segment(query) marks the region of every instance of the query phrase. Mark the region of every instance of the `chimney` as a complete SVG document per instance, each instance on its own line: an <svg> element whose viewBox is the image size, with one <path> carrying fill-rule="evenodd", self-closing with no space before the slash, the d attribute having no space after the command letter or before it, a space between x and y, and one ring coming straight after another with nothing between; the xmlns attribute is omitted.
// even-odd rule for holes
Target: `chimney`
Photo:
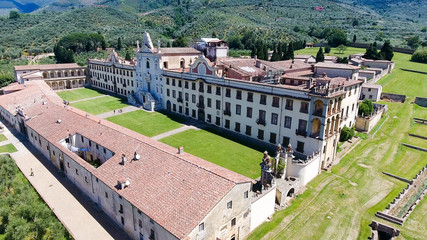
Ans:
<svg viewBox="0 0 427 240"><path fill-rule="evenodd" d="M133 160L139 160L140 159L140 155L136 153L138 152L135 151Z"/></svg>
<svg viewBox="0 0 427 240"><path fill-rule="evenodd" d="M121 165L125 165L125 163L127 160L125 154L122 154L121 163Z"/></svg>
<svg viewBox="0 0 427 240"><path fill-rule="evenodd" d="M178 154L183 154L184 152L184 147L182 146L181 145L178 149Z"/></svg>

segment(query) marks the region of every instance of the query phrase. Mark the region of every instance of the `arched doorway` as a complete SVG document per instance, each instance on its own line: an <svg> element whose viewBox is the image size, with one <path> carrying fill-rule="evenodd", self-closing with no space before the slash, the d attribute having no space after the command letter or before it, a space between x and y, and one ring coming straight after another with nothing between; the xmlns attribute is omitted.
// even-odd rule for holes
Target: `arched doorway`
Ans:
<svg viewBox="0 0 427 240"><path fill-rule="evenodd" d="M203 109L199 108L198 111L198 120L203 121L204 123L205 119L205 111Z"/></svg>
<svg viewBox="0 0 427 240"><path fill-rule="evenodd" d="M166 107L168 111L171 111L171 102L168 100L166 104Z"/></svg>
<svg viewBox="0 0 427 240"><path fill-rule="evenodd" d="M318 118L314 118L312 122L312 127L311 136L314 137L319 137L320 135L320 127L321 123L319 119Z"/></svg>
<svg viewBox="0 0 427 240"><path fill-rule="evenodd" d="M295 190L296 189L292 188L288 191L287 196L288 197L293 197L295 192Z"/></svg>

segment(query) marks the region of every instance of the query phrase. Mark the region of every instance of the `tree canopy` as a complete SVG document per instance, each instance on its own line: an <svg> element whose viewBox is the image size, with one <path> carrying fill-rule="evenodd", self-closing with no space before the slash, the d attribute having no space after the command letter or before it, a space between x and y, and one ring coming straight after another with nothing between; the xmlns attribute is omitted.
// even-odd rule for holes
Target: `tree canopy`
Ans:
<svg viewBox="0 0 427 240"><path fill-rule="evenodd" d="M425 46L424 48L420 48L415 51L411 58L411 61L423 63L427 63L427 49Z"/></svg>
<svg viewBox="0 0 427 240"><path fill-rule="evenodd" d="M335 47L341 45L347 45L348 43L347 34L342 30L337 28L333 28L335 29L332 29L330 34L329 34L327 38L329 46Z"/></svg>
<svg viewBox="0 0 427 240"><path fill-rule="evenodd" d="M360 104L358 113L360 117L361 116L370 116L373 112L373 105L372 101L368 99L364 99L362 103Z"/></svg>

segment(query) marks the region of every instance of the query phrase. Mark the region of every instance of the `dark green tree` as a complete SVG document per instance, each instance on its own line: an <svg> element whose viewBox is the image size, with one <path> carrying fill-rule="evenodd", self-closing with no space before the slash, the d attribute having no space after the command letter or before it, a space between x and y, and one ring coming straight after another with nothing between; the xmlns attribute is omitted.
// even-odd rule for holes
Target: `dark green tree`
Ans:
<svg viewBox="0 0 427 240"><path fill-rule="evenodd" d="M423 47L425 48L420 48L415 51L411 58L411 61L423 63L427 63L427 48Z"/></svg>
<svg viewBox="0 0 427 240"><path fill-rule="evenodd" d="M381 59L391 61L394 55L393 48L391 45L389 40L386 40L383 45L380 51L379 55Z"/></svg>
<svg viewBox="0 0 427 240"><path fill-rule="evenodd" d="M126 51L125 60L130 61L131 61L131 56L129 51Z"/></svg>
<svg viewBox="0 0 427 240"><path fill-rule="evenodd" d="M229 48L234 49L243 49L244 47L244 46L241 41L241 36L237 35L234 35L227 38Z"/></svg>
<svg viewBox="0 0 427 240"><path fill-rule="evenodd" d="M355 129L353 128L349 128L346 126L344 126L341 131L340 137L340 141L343 142L348 140L354 137L355 133Z"/></svg>
<svg viewBox="0 0 427 240"><path fill-rule="evenodd" d="M335 47L341 45L341 44L346 45L348 44L347 36L345 32L343 30L335 28L336 29L332 29L331 33L327 36L328 44L333 47Z"/></svg>
<svg viewBox="0 0 427 240"><path fill-rule="evenodd" d="M271 61L277 61L281 60L280 56L278 52L278 48L276 45L273 47L273 51L272 56L270 60Z"/></svg>
<svg viewBox="0 0 427 240"><path fill-rule="evenodd" d="M370 116L373 112L373 105L372 101L368 99L364 99L362 103L361 103L359 107L358 114L360 116Z"/></svg>
<svg viewBox="0 0 427 240"><path fill-rule="evenodd" d="M355 33L353 36L353 43L356 42L357 38Z"/></svg>
<svg viewBox="0 0 427 240"><path fill-rule="evenodd" d="M326 53L330 53L331 49L331 47L329 46L325 46L325 48L324 52Z"/></svg>
<svg viewBox="0 0 427 240"><path fill-rule="evenodd" d="M324 55L322 47L320 47L317 53L316 58L316 62L324 62Z"/></svg>
<svg viewBox="0 0 427 240"><path fill-rule="evenodd" d="M378 51L376 46L377 46L376 42L375 41L372 45L371 43L369 47L366 51L366 52L363 57L369 59L377 60L379 58L378 53Z"/></svg>
<svg viewBox="0 0 427 240"><path fill-rule="evenodd" d="M9 14L9 19L16 19L20 18L20 13L19 15L18 11L10 11Z"/></svg>
<svg viewBox="0 0 427 240"><path fill-rule="evenodd" d="M117 50L121 50L122 48L122 42L121 37L119 37L117 43Z"/></svg>
<svg viewBox="0 0 427 240"><path fill-rule="evenodd" d="M287 59L293 59L294 57L294 51L293 44L291 41L288 46L287 52L287 56L290 57Z"/></svg>
<svg viewBox="0 0 427 240"><path fill-rule="evenodd" d="M174 40L176 41L173 41L172 46L175 47L188 47L188 39L184 38L186 37L179 36L179 37Z"/></svg>

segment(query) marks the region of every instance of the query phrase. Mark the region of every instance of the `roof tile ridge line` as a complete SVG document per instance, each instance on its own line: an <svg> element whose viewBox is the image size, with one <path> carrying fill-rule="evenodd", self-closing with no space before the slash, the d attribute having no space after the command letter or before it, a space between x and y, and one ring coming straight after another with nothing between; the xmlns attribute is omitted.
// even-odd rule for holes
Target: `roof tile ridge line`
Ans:
<svg viewBox="0 0 427 240"><path fill-rule="evenodd" d="M177 156L174 154L162 149L158 147L145 142L135 137L123 132L119 131L116 129L99 122L96 119L86 118L91 120L115 131L121 133L138 141L139 142L143 143L143 144L154 148L168 154L181 160L203 169L219 177L234 183L237 184L238 182L222 176L216 173L211 170L207 169L181 157ZM69 111L70 111L74 114L84 117L72 109L65 109ZM125 128L128 130L132 132L143 136L145 136L132 130ZM110 123L120 127L123 127L112 122L110 122ZM227 169L229 171L233 172L233 173L241 175L241 174L235 172ZM210 162L201 158L200 157L201 160L206 161L210 163ZM190 154L191 155L198 158L197 156ZM150 138L150 140L155 141L157 140L154 140ZM104 119L98 119L101 120L106 120ZM97 117L96 115L93 116ZM251 179L248 177L247 177L247 178Z"/></svg>

